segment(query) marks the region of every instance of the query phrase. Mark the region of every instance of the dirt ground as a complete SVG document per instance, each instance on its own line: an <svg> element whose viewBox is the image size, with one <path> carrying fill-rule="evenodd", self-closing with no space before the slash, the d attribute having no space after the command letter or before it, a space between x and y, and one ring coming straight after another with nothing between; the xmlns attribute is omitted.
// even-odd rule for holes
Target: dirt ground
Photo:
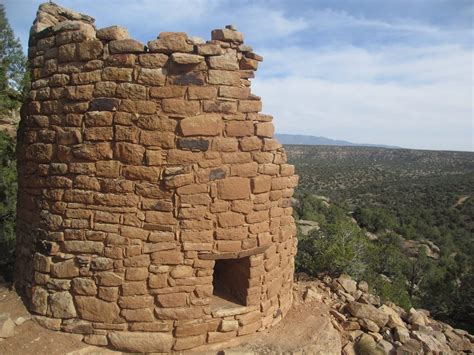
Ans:
<svg viewBox="0 0 474 355"><path fill-rule="evenodd" d="M339 333L333 328L329 315L329 306L321 302L313 302L305 303L299 298L301 291L297 293L295 304L284 319L270 330L235 339L225 344L218 344L197 349L192 353L207 354L241 354L297 352L328 354L340 354L340 342ZM13 321L21 317L28 318L25 322L15 328L15 336L0 341L0 354L11 355L22 354L48 355L121 354L123 353L88 345L81 341L82 336L47 330L36 323L31 317L16 292L6 285L0 285L0 314L8 313Z"/></svg>
<svg viewBox="0 0 474 355"><path fill-rule="evenodd" d="M52 331L42 327L32 320L21 299L15 291L11 289L11 285L0 284L0 314L9 314L10 318L15 321L20 317L28 319L23 323L15 327L15 336L6 339L0 340L0 354L10 355L44 355L62 355L97 354L120 353L108 351L104 349L91 346L82 342L82 336L78 335Z"/></svg>

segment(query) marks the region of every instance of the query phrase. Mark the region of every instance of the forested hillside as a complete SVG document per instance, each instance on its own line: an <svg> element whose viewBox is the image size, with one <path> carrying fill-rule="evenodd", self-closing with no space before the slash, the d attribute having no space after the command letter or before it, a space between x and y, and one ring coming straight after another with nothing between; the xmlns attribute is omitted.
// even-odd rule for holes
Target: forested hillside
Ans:
<svg viewBox="0 0 474 355"><path fill-rule="evenodd" d="M286 146L289 161L294 164L300 177L295 211L297 219L312 220L319 223L319 230L314 230L307 236L300 235L298 266L300 270L310 273L324 273L337 274L346 271L356 278L369 280L379 294L386 299L395 301L405 307L415 306L428 309L437 317L472 331L474 315L474 279L472 267L474 263L474 201L474 153L465 152L427 151L356 147ZM330 202L323 201L326 196Z"/></svg>

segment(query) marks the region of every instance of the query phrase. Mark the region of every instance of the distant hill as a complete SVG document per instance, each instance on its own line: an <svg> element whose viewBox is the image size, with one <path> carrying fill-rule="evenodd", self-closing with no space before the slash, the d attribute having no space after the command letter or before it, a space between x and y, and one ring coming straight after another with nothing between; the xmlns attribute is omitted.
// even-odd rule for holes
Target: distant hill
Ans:
<svg viewBox="0 0 474 355"><path fill-rule="evenodd" d="M305 135L279 134L275 134L276 139L283 144L306 145L319 145L342 146L361 146L389 148L398 148L400 147L379 144L375 144L353 143L348 141L331 139L325 137Z"/></svg>

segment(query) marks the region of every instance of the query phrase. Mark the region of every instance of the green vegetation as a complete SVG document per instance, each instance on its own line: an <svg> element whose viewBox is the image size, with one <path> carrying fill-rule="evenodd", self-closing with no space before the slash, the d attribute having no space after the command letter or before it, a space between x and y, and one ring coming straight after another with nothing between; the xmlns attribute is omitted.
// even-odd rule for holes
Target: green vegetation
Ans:
<svg viewBox="0 0 474 355"><path fill-rule="evenodd" d="M15 223L16 209L17 179L15 155L15 139L0 131L0 274L7 278L11 278L14 258L15 240ZM18 110L28 90L29 82L27 71L26 60L19 41L15 36L6 18L4 6L0 4L0 116L12 115L14 110Z"/></svg>
<svg viewBox="0 0 474 355"><path fill-rule="evenodd" d="M15 239L15 227L17 188L17 179L15 155L15 149L14 140L5 133L0 132L0 222L0 273L10 279L12 272L14 259Z"/></svg>
<svg viewBox="0 0 474 355"><path fill-rule="evenodd" d="M295 165L300 178L300 185L295 195L298 201L295 211L295 218L312 220L319 223L320 229L314 230L307 236L299 235L299 249L297 259L297 269L310 274L325 273L336 275L345 272L357 279L366 279L375 292L385 300L391 300L406 308L412 306L429 309L436 318L472 331L474 327L474 277L472 268L474 264L474 201L474 153L443 152L354 147L286 146L289 161ZM328 197L331 201L328 205L319 196Z"/></svg>
<svg viewBox="0 0 474 355"><path fill-rule="evenodd" d="M12 110L18 109L28 89L29 80L27 72L26 58L23 53L19 39L15 37L13 32L6 17L4 5L0 4L0 114L5 114Z"/></svg>

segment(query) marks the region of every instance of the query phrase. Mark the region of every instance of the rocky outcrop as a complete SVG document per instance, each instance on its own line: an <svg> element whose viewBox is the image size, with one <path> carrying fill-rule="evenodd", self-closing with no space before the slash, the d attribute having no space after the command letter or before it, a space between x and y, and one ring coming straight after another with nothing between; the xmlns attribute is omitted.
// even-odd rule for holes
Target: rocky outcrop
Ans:
<svg viewBox="0 0 474 355"><path fill-rule="evenodd" d="M314 230L318 230L320 229L319 224L318 222L308 220L304 220L300 219L301 220L297 220L296 222L300 230L302 235L307 236Z"/></svg>
<svg viewBox="0 0 474 355"><path fill-rule="evenodd" d="M97 29L92 18L47 2L40 6L30 34L29 48L32 88L29 100L25 103L18 136L18 190L16 286L27 296L30 310L40 316L39 321L49 328L92 335L86 340L126 351L143 352L181 351L210 343L218 343L274 326L291 308L296 228L292 215L291 198L298 179L281 145L273 137L272 117L261 113L262 100L250 92L250 81L262 58L243 42L243 35L232 26L212 31L211 40L205 41L180 32L163 32L146 44L130 38L127 30L116 26Z"/></svg>
<svg viewBox="0 0 474 355"><path fill-rule="evenodd" d="M365 282L356 283L345 274L340 277L333 279L327 277L322 280L311 281L306 283L306 290L302 294L312 295L307 297L303 296L304 302L322 302L331 305L330 315L333 319L333 323L339 331L342 338L342 354L346 355L355 354L404 354L472 353L474 349L474 336L463 330L453 328L447 324L431 318L428 311L411 309L408 312L392 303L381 304L380 299L368 292L368 288Z"/></svg>

